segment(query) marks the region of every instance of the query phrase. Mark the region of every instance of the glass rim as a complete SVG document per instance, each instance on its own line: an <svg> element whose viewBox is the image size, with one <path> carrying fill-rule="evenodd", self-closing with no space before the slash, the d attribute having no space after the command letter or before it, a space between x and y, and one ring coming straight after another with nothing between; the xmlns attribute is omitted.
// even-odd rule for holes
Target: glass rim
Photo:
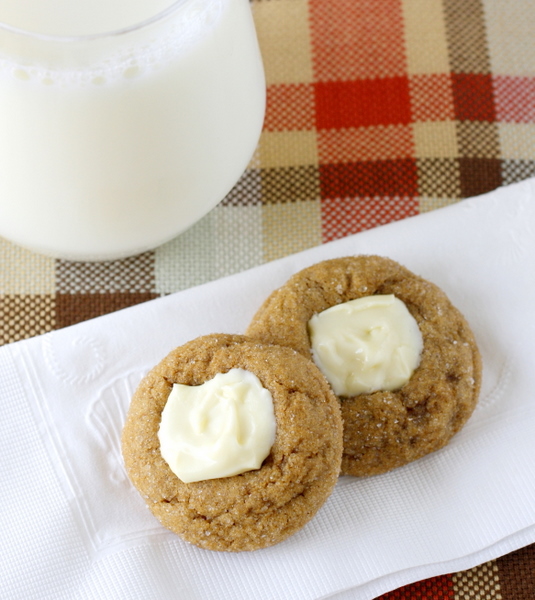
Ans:
<svg viewBox="0 0 535 600"><path fill-rule="evenodd" d="M12 26L4 22L0 21L0 33L3 31L13 34L47 42L65 43L84 42L116 37L139 31L157 22L164 20L168 15L173 13L180 6L189 0L174 0L168 7L157 13L141 21L125 27L94 34L72 35L62 35L46 34L30 31Z"/></svg>

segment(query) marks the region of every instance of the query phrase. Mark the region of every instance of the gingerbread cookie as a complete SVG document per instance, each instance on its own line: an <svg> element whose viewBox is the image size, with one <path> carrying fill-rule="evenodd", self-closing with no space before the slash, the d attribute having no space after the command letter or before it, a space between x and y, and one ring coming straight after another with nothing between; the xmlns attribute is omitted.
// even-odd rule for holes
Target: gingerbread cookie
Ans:
<svg viewBox="0 0 535 600"><path fill-rule="evenodd" d="M206 549L225 551L255 550L276 544L297 531L311 519L329 496L338 478L342 452L342 424L339 403L321 373L312 362L290 348L265 345L241 336L221 334L201 337L174 350L145 376L133 397L124 428L122 439L123 456L129 477L144 498L149 508L163 525L187 541ZM175 385L200 386L236 369L252 374L271 395L275 426L274 441L260 467L238 474L184 483L171 469L162 455L160 444L162 414ZM237 426L237 436L243 434Z"/></svg>
<svg viewBox="0 0 535 600"><path fill-rule="evenodd" d="M422 347L413 371L405 382L397 389L380 389L345 395L338 393L344 425L344 449L341 474L364 476L382 473L411 462L444 446L463 426L474 410L480 390L482 365L474 335L465 319L437 286L416 275L392 260L377 256L357 256L328 260L309 267L296 274L266 300L254 317L246 333L259 341L294 348L307 358L313 358L310 319L332 307L369 297L395 298L404 304L421 333Z"/></svg>

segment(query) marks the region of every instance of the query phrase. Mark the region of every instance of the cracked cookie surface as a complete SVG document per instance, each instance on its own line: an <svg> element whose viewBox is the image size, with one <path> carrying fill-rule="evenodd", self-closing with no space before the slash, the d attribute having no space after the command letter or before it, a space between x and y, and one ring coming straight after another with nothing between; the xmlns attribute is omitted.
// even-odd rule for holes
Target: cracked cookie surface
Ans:
<svg viewBox="0 0 535 600"><path fill-rule="evenodd" d="M237 335L215 334L195 339L174 350L146 375L133 396L122 435L122 449L126 468L131 480L145 500L149 508L163 525L189 542L206 549L224 551L254 550L276 544L302 528L315 514L331 493L339 474L342 450L342 423L339 404L322 375L313 363L290 348L266 345ZM175 476L161 456L157 434L163 409L173 384L198 385L232 368L240 368L253 372L272 394L277 427L275 441L260 469L234 476L185 484Z"/></svg>
<svg viewBox="0 0 535 600"><path fill-rule="evenodd" d="M375 294L392 294L404 302L420 328L424 345L419 365L409 380L401 389L339 398L344 422L344 450L342 462L342 474L357 476L375 475L409 463L446 445L468 420L476 405L481 383L481 359L474 336L466 320L437 286L413 273L393 260L378 256L355 256L327 260L300 271L269 296L253 318L245 334L262 342L288 346L311 358L308 322L313 315L340 303Z"/></svg>

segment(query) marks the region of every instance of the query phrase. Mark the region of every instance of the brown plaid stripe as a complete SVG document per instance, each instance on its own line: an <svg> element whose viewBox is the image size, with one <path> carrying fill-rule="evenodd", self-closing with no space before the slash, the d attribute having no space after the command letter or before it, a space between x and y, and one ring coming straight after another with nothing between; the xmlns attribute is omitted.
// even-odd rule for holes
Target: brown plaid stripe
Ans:
<svg viewBox="0 0 535 600"><path fill-rule="evenodd" d="M251 0L265 64L267 83L267 111L263 133L249 168L223 202L186 233L158 249L130 259L95 264L61 261L37 256L0 239L0 343L13 342L227 275L331 240L437 208L535 175L535 15L532 0L505 2L498 0ZM535 545L470 570L427 580L386 594L385 598L498 598L513 600L535 597Z"/></svg>

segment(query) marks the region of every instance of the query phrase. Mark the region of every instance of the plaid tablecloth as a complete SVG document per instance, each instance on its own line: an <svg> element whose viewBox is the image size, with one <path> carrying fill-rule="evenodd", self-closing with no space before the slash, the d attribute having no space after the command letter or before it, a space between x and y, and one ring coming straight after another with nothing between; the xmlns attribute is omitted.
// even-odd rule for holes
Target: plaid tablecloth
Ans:
<svg viewBox="0 0 535 600"><path fill-rule="evenodd" d="M531 0L255 0L251 2L265 64L267 83L267 111L264 128L255 156L236 187L213 211L186 233L152 252L120 261L93 263L70 262L38 256L0 239L0 344L23 339L199 284L341 237L449 204L535 175L535 3ZM506 600L535 598L535 544L467 571L441 576L392 591L381 598L398 599L493 598Z"/></svg>

